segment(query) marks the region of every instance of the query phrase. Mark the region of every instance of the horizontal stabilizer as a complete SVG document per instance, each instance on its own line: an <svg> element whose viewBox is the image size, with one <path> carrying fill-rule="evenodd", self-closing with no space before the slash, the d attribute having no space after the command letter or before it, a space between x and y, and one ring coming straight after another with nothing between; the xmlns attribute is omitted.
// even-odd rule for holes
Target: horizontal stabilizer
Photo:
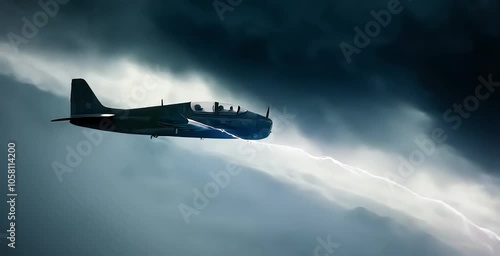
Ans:
<svg viewBox="0 0 500 256"><path fill-rule="evenodd" d="M51 122L66 121L76 120L80 119L91 118L101 118L112 117L116 114L84 114L80 115L75 115L71 117L67 118L63 118L51 120Z"/></svg>

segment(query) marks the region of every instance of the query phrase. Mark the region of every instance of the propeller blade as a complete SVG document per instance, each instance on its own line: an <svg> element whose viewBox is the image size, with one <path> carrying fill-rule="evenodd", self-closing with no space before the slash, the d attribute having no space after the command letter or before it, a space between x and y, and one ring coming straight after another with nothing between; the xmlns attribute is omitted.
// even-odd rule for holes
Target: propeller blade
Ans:
<svg viewBox="0 0 500 256"><path fill-rule="evenodd" d="M269 106L267 110L266 117L267 118L269 118L270 106Z"/></svg>

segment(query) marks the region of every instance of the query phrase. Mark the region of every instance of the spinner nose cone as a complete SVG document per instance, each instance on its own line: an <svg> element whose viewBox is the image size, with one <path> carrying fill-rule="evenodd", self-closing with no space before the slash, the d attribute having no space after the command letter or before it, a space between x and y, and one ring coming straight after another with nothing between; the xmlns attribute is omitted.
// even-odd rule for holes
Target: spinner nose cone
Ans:
<svg viewBox="0 0 500 256"><path fill-rule="evenodd" d="M262 118L257 121L257 134L256 139L261 139L266 138L270 135L273 123L271 119L267 118Z"/></svg>

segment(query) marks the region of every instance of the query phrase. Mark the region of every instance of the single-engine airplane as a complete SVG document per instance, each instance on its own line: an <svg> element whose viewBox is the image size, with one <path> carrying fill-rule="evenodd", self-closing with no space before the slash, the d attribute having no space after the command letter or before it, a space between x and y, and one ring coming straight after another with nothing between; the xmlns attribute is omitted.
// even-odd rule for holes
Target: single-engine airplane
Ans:
<svg viewBox="0 0 500 256"><path fill-rule="evenodd" d="M264 139L270 135L273 122L269 117L269 107L265 116L251 112L237 105L215 102L190 102L167 105L163 105L163 100L160 106L131 109L121 109L109 108L102 105L84 79L72 79L71 90L71 117L52 120L52 122L63 121L68 121L72 124L83 127L114 132L133 134L150 135L151 138L161 136L176 136L181 137L234 139L239 138L247 140L255 140Z"/></svg>

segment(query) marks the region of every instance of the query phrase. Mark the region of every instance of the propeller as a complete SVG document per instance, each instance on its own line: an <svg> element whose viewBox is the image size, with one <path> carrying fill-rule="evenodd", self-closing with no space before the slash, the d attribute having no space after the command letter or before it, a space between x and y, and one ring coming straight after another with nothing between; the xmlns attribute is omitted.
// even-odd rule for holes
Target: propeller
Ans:
<svg viewBox="0 0 500 256"><path fill-rule="evenodd" d="M266 118L269 118L270 106L269 106L266 113Z"/></svg>

